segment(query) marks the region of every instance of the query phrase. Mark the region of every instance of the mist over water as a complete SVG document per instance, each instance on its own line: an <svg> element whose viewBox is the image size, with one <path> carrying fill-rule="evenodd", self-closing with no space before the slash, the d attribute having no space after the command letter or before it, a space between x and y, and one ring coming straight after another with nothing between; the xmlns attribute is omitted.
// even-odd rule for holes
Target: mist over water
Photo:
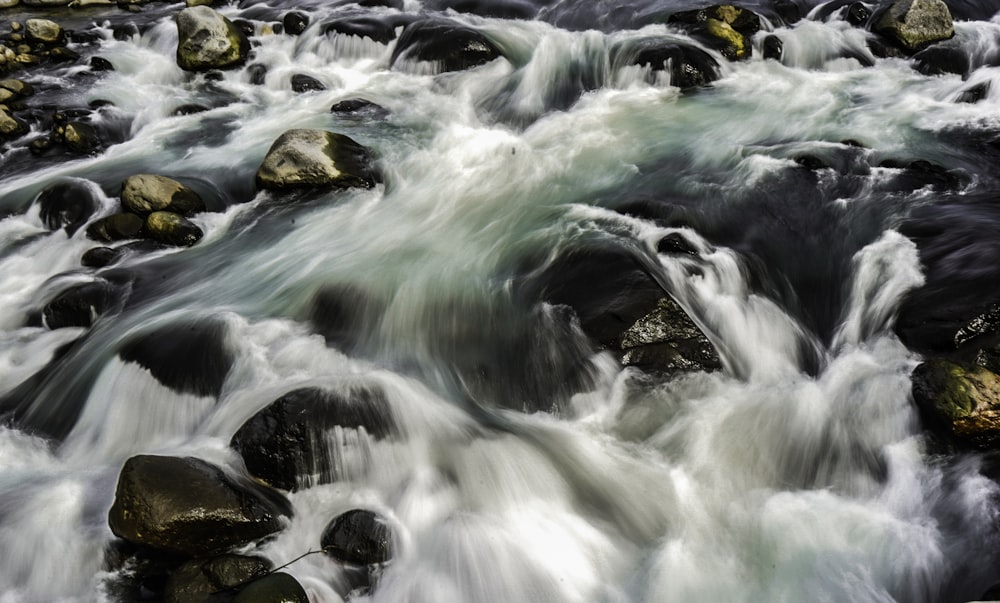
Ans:
<svg viewBox="0 0 1000 603"><path fill-rule="evenodd" d="M910 372L920 359L893 332L908 294L932 301L957 290L955 304L995 275L997 150L986 143L1000 125L999 21L980 3L956 5L956 44L980 62L969 75L921 75L907 60L875 58L865 43L869 33L803 5L812 18L788 25L762 7L770 30L756 36L754 57L735 64L706 49L720 63L721 79L702 89L682 92L666 72L616 62L620 49L657 36L699 45L654 17L678 9L644 1L622 6L563 1L501 4L518 19L456 13L435 2L366 9L381 17L432 12L474 27L501 48L505 56L471 70L443 73L430 63L389 66L395 44L324 32L322 23L358 12L356 4L316 6L300 37L265 32L287 8L262 4L222 7L222 14L253 20L254 62L268 67L263 84L253 84L247 67L224 72L217 82L177 67L174 4L137 17L141 32L117 40L112 22L93 19L114 71L88 80L69 67L46 70L35 83L45 102L63 107L110 100L93 118L117 126L122 139L97 156L64 161L37 158L13 145L0 154L0 395L17 401L17 421L0 431L0 602L107 601L107 516L121 464L135 454L194 456L243 473L229 440L246 420L289 391L309 386L346 393L359 384L379 385L400 434L390 439L338 428L323 445L337 460L329 479L288 494L296 514L276 537L253 551L280 565L319 547L319 535L332 516L357 507L387 516L399 539L396 557L382 571L376 588L349 600L379 602L956 602L972 600L1000 581L995 522L1000 486L983 476L980 456L944 457L929 448L910 398ZM681 305L717 348L723 369L665 378L628 367L589 340L568 308L522 298L523 287L569 250L588 246L626 250ZM113 214L121 179L144 171L181 179L211 201L193 220L207 235L194 247L134 255L99 273L132 293L118 313L99 317L91 328L46 329L31 318L65 286L94 279L78 260L93 245L84 231L47 230L32 200L50 184L84 178L102 200L97 216ZM346 134L374 151L385 182L376 187L282 198L254 189L254 173L274 139L290 128L321 128ZM175 391L118 354L134 337L187 318L221 322L234 362L216 395ZM317 603L348 600L348 571L320 554L286 567ZM348 343L328 341L310 320L318 293L346 290L355 328ZM943 166L960 184L945 191L882 162L923 159ZM362 97L387 109L379 119L329 112L333 102ZM955 221L973 261L961 255L928 226L936 220ZM761 59L760 43L769 32L785 41L783 61ZM994 90L978 103L955 103L962 89L983 81ZM328 89L300 94L291 89L292 74L310 74ZM670 233L684 238L692 254L657 252L657 242ZM804 154L824 160L823 170L801 166ZM176 114L193 103L207 110Z"/></svg>

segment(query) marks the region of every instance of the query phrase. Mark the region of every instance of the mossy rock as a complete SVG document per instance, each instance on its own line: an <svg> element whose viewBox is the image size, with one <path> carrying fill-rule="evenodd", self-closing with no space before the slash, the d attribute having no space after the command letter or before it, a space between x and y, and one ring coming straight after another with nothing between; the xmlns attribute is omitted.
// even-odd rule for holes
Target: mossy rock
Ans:
<svg viewBox="0 0 1000 603"><path fill-rule="evenodd" d="M197 72L215 69L226 69L238 67L246 61L250 48L249 42L245 34L228 19L207 6L197 6L181 10L176 19L178 30L178 46L176 56L178 65L184 70Z"/></svg>
<svg viewBox="0 0 1000 603"><path fill-rule="evenodd" d="M912 376L913 397L928 427L954 440L959 444L984 449L995 449L1000 443L1000 375L982 366L965 364L943 359L930 359L917 367Z"/></svg>
<svg viewBox="0 0 1000 603"><path fill-rule="evenodd" d="M156 211L148 215L145 221L145 231L150 238L165 244L182 247L191 246L197 243L205 235L199 227L179 214L163 211Z"/></svg>
<svg viewBox="0 0 1000 603"><path fill-rule="evenodd" d="M942 0L896 0L880 18L875 28L877 32L886 36L908 51L915 52L936 42L948 39L954 36L953 18L947 4Z"/></svg>
<svg viewBox="0 0 1000 603"><path fill-rule="evenodd" d="M750 40L761 28L761 20L757 14L744 8L729 4L715 5L700 9L675 13L668 18L668 23L678 25L687 30L695 37L718 51L729 60L741 60L751 57L752 47Z"/></svg>

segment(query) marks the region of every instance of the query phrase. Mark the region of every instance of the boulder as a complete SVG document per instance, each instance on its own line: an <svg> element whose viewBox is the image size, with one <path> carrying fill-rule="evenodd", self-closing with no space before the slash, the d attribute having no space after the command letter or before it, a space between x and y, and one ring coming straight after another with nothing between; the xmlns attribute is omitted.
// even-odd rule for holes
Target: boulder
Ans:
<svg viewBox="0 0 1000 603"><path fill-rule="evenodd" d="M116 290L109 282L102 280L76 285L61 292L45 305L42 312L44 323L49 329L57 329L67 327L90 327L97 317L111 310L117 300Z"/></svg>
<svg viewBox="0 0 1000 603"><path fill-rule="evenodd" d="M321 82L317 79L308 75L302 74L293 74L290 80L291 87L294 92L303 93L313 91L322 91L327 89L326 85Z"/></svg>
<svg viewBox="0 0 1000 603"><path fill-rule="evenodd" d="M47 19L36 19L28 19L25 23L25 32L28 40L32 42L54 45L62 43L65 35L63 29L59 24Z"/></svg>
<svg viewBox="0 0 1000 603"><path fill-rule="evenodd" d="M50 186L42 191L34 201L39 208L39 214L43 224L52 231L63 227L71 237L100 207L101 203L92 187L79 180L69 180Z"/></svg>
<svg viewBox="0 0 1000 603"><path fill-rule="evenodd" d="M669 39L649 38L628 42L616 49L614 63L636 65L649 67L653 71L669 71L671 84L682 89L688 89L704 86L718 79L721 75L719 65L711 55L693 45L680 43Z"/></svg>
<svg viewBox="0 0 1000 603"><path fill-rule="evenodd" d="M183 9L176 17L178 32L177 64L184 70L197 72L215 69L227 69L241 66L248 57L250 45L246 35L228 19L207 6L199 6Z"/></svg>
<svg viewBox="0 0 1000 603"><path fill-rule="evenodd" d="M26 122L8 112L6 109L0 108L0 141L15 139L25 134L29 131L29 127Z"/></svg>
<svg viewBox="0 0 1000 603"><path fill-rule="evenodd" d="M783 54L783 42L777 35L768 35L763 41L762 48L764 58L779 61L781 61Z"/></svg>
<svg viewBox="0 0 1000 603"><path fill-rule="evenodd" d="M368 565L384 563L393 557L393 532L385 519L370 511L361 509L355 509L342 514L330 522L321 536L321 547L325 554L343 563L351 565Z"/></svg>
<svg viewBox="0 0 1000 603"><path fill-rule="evenodd" d="M502 56L497 46L482 33L468 26L453 21L433 19L410 23L403 30L399 37L390 59L390 66L395 67L404 62L424 62L433 63L437 72L446 72L463 70L482 65Z"/></svg>
<svg viewBox="0 0 1000 603"><path fill-rule="evenodd" d="M90 155L97 151L100 145L100 141L96 129L92 126L86 123L78 121L73 121L66 124L62 129L61 137L66 146L71 152L81 155Z"/></svg>
<svg viewBox="0 0 1000 603"><path fill-rule="evenodd" d="M310 599L301 585L289 574L282 572L276 572L251 582L240 591L232 601L232 603L309 603Z"/></svg>
<svg viewBox="0 0 1000 603"><path fill-rule="evenodd" d="M200 241L204 234L201 228L179 214L163 211L157 211L148 215L144 225L146 234L154 240L168 245L184 247L193 245Z"/></svg>
<svg viewBox="0 0 1000 603"><path fill-rule="evenodd" d="M673 298L665 297L660 299L652 311L638 320L625 331L620 345L622 364L641 368L647 371L671 374L681 371L721 370L721 361L714 347Z"/></svg>
<svg viewBox="0 0 1000 603"><path fill-rule="evenodd" d="M297 11L292 11L285 14L282 19L283 30L286 34L297 36L304 32L308 26L310 21L307 14Z"/></svg>
<svg viewBox="0 0 1000 603"><path fill-rule="evenodd" d="M301 484L329 483L346 476L340 475L340 467L344 466L341 448L327 444L336 430L355 430L375 439L389 437L397 432L390 408L381 390L365 386L352 386L342 393L313 388L297 389L283 396L256 414L241 426L231 440L232 447L240 453L250 474L273 487L294 491Z"/></svg>
<svg viewBox="0 0 1000 603"><path fill-rule="evenodd" d="M912 390L914 399L927 427L962 446L985 449L995 449L1000 442L1000 375L980 363L959 362L941 358L932 358L921 364L914 371L912 377Z"/></svg>
<svg viewBox="0 0 1000 603"><path fill-rule="evenodd" d="M15 79L5 79L0 81L0 88L13 92L17 98L22 98L30 96L34 94L34 90L31 85L21 80Z"/></svg>
<svg viewBox="0 0 1000 603"><path fill-rule="evenodd" d="M88 226L86 230L87 236L94 240L106 242L137 238L141 235L144 225L144 220L135 214L129 213L121 213L105 217L95 221Z"/></svg>
<svg viewBox="0 0 1000 603"><path fill-rule="evenodd" d="M889 38L908 51L915 52L935 42L948 39L954 36L953 18L947 5L943 0L895 0L878 21L875 28L877 32Z"/></svg>
<svg viewBox="0 0 1000 603"><path fill-rule="evenodd" d="M366 148L347 136L323 130L297 129L286 131L273 143L256 174L257 188L272 190L319 187L351 187L372 188L379 179L373 167L371 154Z"/></svg>
<svg viewBox="0 0 1000 603"><path fill-rule="evenodd" d="M340 101L331 106L330 112L343 116L359 117L363 116L375 119L383 119L389 114L388 110L381 106L369 100L357 98Z"/></svg>
<svg viewBox="0 0 1000 603"><path fill-rule="evenodd" d="M291 506L281 496L247 480L229 476L219 468L200 459L141 455L127 459L120 473L114 501L108 516L109 526L115 535L130 542L160 550L193 556L213 555L260 540L282 529L281 515L291 515Z"/></svg>
<svg viewBox="0 0 1000 603"><path fill-rule="evenodd" d="M207 560L197 559L183 564L172 573L167 581L163 595L164 603L212 603L218 601L215 594L227 591L237 592L239 588L250 583L254 580L266 576L273 566L266 558L231 554L224 554Z"/></svg>
<svg viewBox="0 0 1000 603"><path fill-rule="evenodd" d="M234 357L226 342L227 328L225 322L210 318L198 318L169 324L134 336L125 341L118 353L121 360L126 363L133 362L148 370L159 383L177 392L202 396L219 396L234 361Z"/></svg>
<svg viewBox="0 0 1000 603"><path fill-rule="evenodd" d="M124 209L142 216L159 211L165 211L186 216L205 211L205 203L197 193L178 181L162 176L150 174L139 174L128 177L122 184L121 200Z"/></svg>
<svg viewBox="0 0 1000 603"><path fill-rule="evenodd" d="M761 21L758 15L749 10L729 4L715 5L700 9L675 13L668 18L668 23L679 26L687 31L693 36L718 51L729 60L742 60L750 57L752 53L751 39L761 28Z"/></svg>
<svg viewBox="0 0 1000 603"><path fill-rule="evenodd" d="M114 248L106 247L95 247L85 251L81 258L81 265L92 268L102 268L112 264L119 259L120 256Z"/></svg>

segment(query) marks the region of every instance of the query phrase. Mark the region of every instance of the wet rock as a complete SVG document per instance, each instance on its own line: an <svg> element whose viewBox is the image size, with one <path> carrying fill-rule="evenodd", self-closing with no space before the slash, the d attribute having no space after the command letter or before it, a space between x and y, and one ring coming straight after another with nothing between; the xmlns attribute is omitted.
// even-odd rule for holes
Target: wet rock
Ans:
<svg viewBox="0 0 1000 603"><path fill-rule="evenodd" d="M769 35L764 39L762 48L764 58L781 61L783 53L783 42L777 35Z"/></svg>
<svg viewBox="0 0 1000 603"><path fill-rule="evenodd" d="M393 554L393 533L385 519L368 510L356 509L342 514L329 523L321 537L321 547L327 555L343 563L354 565L367 565L383 563L391 559Z"/></svg>
<svg viewBox="0 0 1000 603"><path fill-rule="evenodd" d="M120 473L114 503L109 512L109 525L116 536L134 543L161 550L194 556L212 555L259 540L282 529L281 516L291 514L290 505L278 494L246 480L229 476L217 467L199 459L140 455L127 459Z"/></svg>
<svg viewBox="0 0 1000 603"><path fill-rule="evenodd" d="M22 98L34 95L34 90L31 85L21 80L15 79L5 79L0 81L0 88L13 92L17 98Z"/></svg>
<svg viewBox="0 0 1000 603"><path fill-rule="evenodd" d="M231 440L232 447L240 453L250 474L275 488L294 491L301 484L329 483L348 476L340 475L338 468L344 465L341 449L325 445L336 430L357 430L359 438L361 429L374 440L388 437L397 431L389 406L381 390L371 386L350 386L344 393L312 388L295 390L283 396L256 414L240 427Z"/></svg>
<svg viewBox="0 0 1000 603"><path fill-rule="evenodd" d="M114 66L108 59L97 56L92 56L89 61L88 64L91 69L96 72L101 72L114 71Z"/></svg>
<svg viewBox="0 0 1000 603"><path fill-rule="evenodd" d="M751 11L734 5L725 4L711 6L701 9L675 13L668 18L668 23L682 27L692 35L718 51L729 60L741 60L750 57L752 53L752 46L749 39L761 29L760 17Z"/></svg>
<svg viewBox="0 0 1000 603"><path fill-rule="evenodd" d="M905 191L912 191L927 187L940 192L961 189L966 183L966 179L961 174L950 171L944 167L924 160L886 160L879 163L878 167L900 170L900 172L888 186L894 190Z"/></svg>
<svg viewBox="0 0 1000 603"><path fill-rule="evenodd" d="M29 41L53 45L63 43L65 34L62 27L58 24L50 20L44 19L28 19L25 23L25 32Z"/></svg>
<svg viewBox="0 0 1000 603"><path fill-rule="evenodd" d="M349 351L358 344L361 333L372 325L382 311L381 303L362 289L349 285L326 285L318 290L313 297L308 318L314 329L325 338L327 345Z"/></svg>
<svg viewBox="0 0 1000 603"><path fill-rule="evenodd" d="M954 34L953 20L947 4L942 0L895 0L882 16L875 27L877 32L887 37L908 51L915 52L935 42L952 38Z"/></svg>
<svg viewBox="0 0 1000 603"><path fill-rule="evenodd" d="M211 603L219 601L218 596L235 594L239 588L258 578L265 576L273 565L266 559L259 557L230 554L225 554L206 560L196 559L183 564L170 575L165 587L163 597L164 603Z"/></svg>
<svg viewBox="0 0 1000 603"><path fill-rule="evenodd" d="M308 26L310 21L308 16L304 13L296 11L286 13L282 19L282 23L285 33L290 35L297 36L304 32Z"/></svg>
<svg viewBox="0 0 1000 603"><path fill-rule="evenodd" d="M29 144L29 151L36 156L42 156L49 152L53 148L55 147L55 143L50 137L40 137L33 140Z"/></svg>
<svg viewBox="0 0 1000 603"><path fill-rule="evenodd" d="M913 397L926 426L963 446L985 449L996 448L1000 441L1000 375L980 365L935 358L924 362L915 369L912 378Z"/></svg>
<svg viewBox="0 0 1000 603"><path fill-rule="evenodd" d="M654 71L669 70L671 85L686 89L704 86L718 79L721 75L718 63L706 52L692 45L654 38L629 43L616 51L615 63L625 62L632 65L647 66Z"/></svg>
<svg viewBox="0 0 1000 603"><path fill-rule="evenodd" d="M231 602L236 603L309 603L309 598L301 585L289 574L282 572L277 572L253 581L241 590Z"/></svg>
<svg viewBox="0 0 1000 603"><path fill-rule="evenodd" d="M55 63L75 62L80 60L81 56L79 53L64 47L54 48L45 55L50 62Z"/></svg>
<svg viewBox="0 0 1000 603"><path fill-rule="evenodd" d="M68 180L51 186L42 191L34 201L39 207L40 216L43 223L52 231L63 227L71 237L100 208L100 201L92 188L80 180Z"/></svg>
<svg viewBox="0 0 1000 603"><path fill-rule="evenodd" d="M256 63L247 67L248 82L254 85L264 85L266 78L267 68L264 64Z"/></svg>
<svg viewBox="0 0 1000 603"><path fill-rule="evenodd" d="M315 78L304 74L294 74L290 81L292 90L297 93L303 93L313 91L322 91L327 89L326 85Z"/></svg>
<svg viewBox="0 0 1000 603"><path fill-rule="evenodd" d="M73 286L60 293L45 305L42 312L44 323L49 329L56 329L68 327L90 327L97 317L106 313L114 306L117 300L117 290L107 281L99 280L92 282Z"/></svg>
<svg viewBox="0 0 1000 603"><path fill-rule="evenodd" d="M416 62L420 61L433 63L439 72L459 71L482 65L502 56L500 51L485 35L470 27L455 22L444 20L427 20L412 23L406 26L400 35L390 59L390 66L395 67L404 62Z"/></svg>
<svg viewBox="0 0 1000 603"><path fill-rule="evenodd" d="M657 247L658 253L665 253L691 255L696 255L698 250L680 233L674 232L665 236L658 242Z"/></svg>
<svg viewBox="0 0 1000 603"><path fill-rule="evenodd" d="M87 236L93 240L108 242L137 238L143 233L144 220L133 213L119 213L97 220L89 225L86 230Z"/></svg>
<svg viewBox="0 0 1000 603"><path fill-rule="evenodd" d="M148 370L159 383L179 393L218 397L234 362L234 357L226 342L227 328L224 322L215 319L201 318L166 325L132 337L124 343L118 354L124 363L133 362Z"/></svg>
<svg viewBox="0 0 1000 603"><path fill-rule="evenodd" d="M623 365L636 366L645 370L670 374L682 371L708 371L721 369L722 365L718 354L702 332L673 299L666 297L659 300L656 306L651 312L634 323L623 335L621 345L622 352L621 361Z"/></svg>
<svg viewBox="0 0 1000 603"><path fill-rule="evenodd" d="M367 38L381 44L387 44L396 38L395 28L392 23L369 17L355 17L346 19L341 19L328 24L324 28L324 33L328 35L335 34Z"/></svg>
<svg viewBox="0 0 1000 603"><path fill-rule="evenodd" d="M3 108L0 108L0 140L8 140L15 139L27 133L30 129L27 123L21 119L13 115Z"/></svg>
<svg viewBox="0 0 1000 603"><path fill-rule="evenodd" d="M164 176L149 174L139 174L128 177L122 184L121 200L125 210L141 215L145 215L159 211L166 211L186 216L205 211L205 203L197 193L182 183Z"/></svg>
<svg viewBox="0 0 1000 603"><path fill-rule="evenodd" d="M273 143L256 174L256 183L259 189L278 190L308 187L330 186L344 188L351 187L372 188L379 179L372 165L372 159L368 150L349 137L336 133L320 130L297 129L286 131Z"/></svg>
<svg viewBox="0 0 1000 603"><path fill-rule="evenodd" d="M62 138L66 146L71 152L81 155L89 155L95 153L100 145L100 142L97 131L94 127L86 123L77 121L73 121L64 126L62 132Z"/></svg>
<svg viewBox="0 0 1000 603"><path fill-rule="evenodd" d="M201 228L179 214L162 211L157 211L148 215L145 221L145 233L152 239L168 245L184 247L189 247L200 241L204 234Z"/></svg>
<svg viewBox="0 0 1000 603"><path fill-rule="evenodd" d="M205 71L213 69L229 69L243 64L248 56L250 45L246 35L241 31L227 18L207 6L185 8L177 16L178 35L177 62L180 67L188 71Z"/></svg>
<svg viewBox="0 0 1000 603"><path fill-rule="evenodd" d="M956 102L965 103L977 103L989 96L990 88L990 81L981 82L962 90L956 99Z"/></svg>
<svg viewBox="0 0 1000 603"><path fill-rule="evenodd" d="M970 58L963 49L956 47L939 46L924 49L913 56L913 64L915 69L922 74L930 76L946 74L956 74L966 76L971 70Z"/></svg>
<svg viewBox="0 0 1000 603"><path fill-rule="evenodd" d="M112 264L119 259L120 255L114 248L106 247L95 247L85 251L81 258L81 264L86 267L97 268L102 268Z"/></svg>
<svg viewBox="0 0 1000 603"><path fill-rule="evenodd" d="M331 106L330 112L342 115L359 116L369 116L375 119L381 119L388 115L389 111L374 102L364 99L357 98L340 101Z"/></svg>
<svg viewBox="0 0 1000 603"><path fill-rule="evenodd" d="M854 2L848 6L846 13L846 20L852 25L856 27L861 27L865 26L872 15L871 11L866 5L861 2Z"/></svg>

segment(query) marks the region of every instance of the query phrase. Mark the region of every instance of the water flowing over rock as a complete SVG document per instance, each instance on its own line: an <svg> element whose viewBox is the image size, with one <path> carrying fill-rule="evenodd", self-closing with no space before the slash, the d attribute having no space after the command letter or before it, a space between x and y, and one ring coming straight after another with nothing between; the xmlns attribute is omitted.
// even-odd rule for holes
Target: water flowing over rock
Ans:
<svg viewBox="0 0 1000 603"><path fill-rule="evenodd" d="M909 51L914 52L933 43L951 38L955 34L952 17L947 4L942 0L895 0L878 22L875 30L889 37Z"/></svg>
<svg viewBox="0 0 1000 603"><path fill-rule="evenodd" d="M177 16L178 35L177 62L181 68L190 71L205 71L213 69L229 69L243 64L248 56L250 45L245 35L227 18L206 6L185 8Z"/></svg>
<svg viewBox="0 0 1000 603"><path fill-rule="evenodd" d="M106 281L100 280L74 286L60 293L44 306L43 313L45 325L52 329L56 329L68 327L88 327L92 325L96 318L110 311L118 300L116 288Z"/></svg>
<svg viewBox="0 0 1000 603"><path fill-rule="evenodd" d="M631 44L621 46L612 51L613 63L622 63L647 67L653 72L669 71L671 84L684 89L689 89L704 86L718 79L721 75L718 63L706 52L692 45L679 43L675 41L652 38Z"/></svg>
<svg viewBox="0 0 1000 603"><path fill-rule="evenodd" d="M163 385L181 393L189 393L200 396L219 396L226 378L234 363L234 356L226 342L227 327L224 322L213 318L198 318L172 323L135 336L125 342L118 353L123 362L135 362L146 369Z"/></svg>
<svg viewBox="0 0 1000 603"><path fill-rule="evenodd" d="M225 554L206 560L197 559L185 563L171 573L164 590L163 603L210 603L230 593L238 593L240 589L267 575L273 565L265 558L230 554Z"/></svg>
<svg viewBox="0 0 1000 603"><path fill-rule="evenodd" d="M393 555L393 533L385 519L370 511L357 509L342 514L330 522L322 534L320 545L327 555L347 564L364 565L383 563L391 559Z"/></svg>
<svg viewBox="0 0 1000 603"><path fill-rule="evenodd" d="M76 179L51 186L40 193L35 202L39 207L40 216L44 224L49 228L55 230L64 227L68 235L72 236L81 226L87 222L100 206L100 202L97 198L92 187Z"/></svg>
<svg viewBox="0 0 1000 603"><path fill-rule="evenodd" d="M109 524L115 535L131 542L157 549L194 556L218 553L259 540L282 529L281 516L290 514L290 506L277 495L249 482L244 483L225 474L222 470L200 459L139 455L127 460L120 473L114 504L109 512Z"/></svg>
<svg viewBox="0 0 1000 603"><path fill-rule="evenodd" d="M390 60L390 65L394 66L403 61L415 62L421 61L433 64L442 72L459 71L485 64L501 56L499 49L486 36L472 28L453 22L441 20L416 21L406 26L398 39Z"/></svg>
<svg viewBox="0 0 1000 603"><path fill-rule="evenodd" d="M372 188L379 179L373 167L371 154L366 148L347 136L323 130L296 129L285 132L272 145L257 172L256 179L257 186L262 189L278 190L329 186L343 188L353 187Z"/></svg>
<svg viewBox="0 0 1000 603"><path fill-rule="evenodd" d="M751 11L737 6L725 4L710 6L703 9L673 13L668 20L669 24L677 25L691 31L694 36L699 38L731 60L741 60L750 57L752 53L751 37L761 29L760 17Z"/></svg>
<svg viewBox="0 0 1000 603"><path fill-rule="evenodd" d="M197 193L178 181L162 176L150 174L140 174L128 177L122 184L121 198L124 209L142 216L158 211L165 211L186 216L205 211L205 203Z"/></svg>

